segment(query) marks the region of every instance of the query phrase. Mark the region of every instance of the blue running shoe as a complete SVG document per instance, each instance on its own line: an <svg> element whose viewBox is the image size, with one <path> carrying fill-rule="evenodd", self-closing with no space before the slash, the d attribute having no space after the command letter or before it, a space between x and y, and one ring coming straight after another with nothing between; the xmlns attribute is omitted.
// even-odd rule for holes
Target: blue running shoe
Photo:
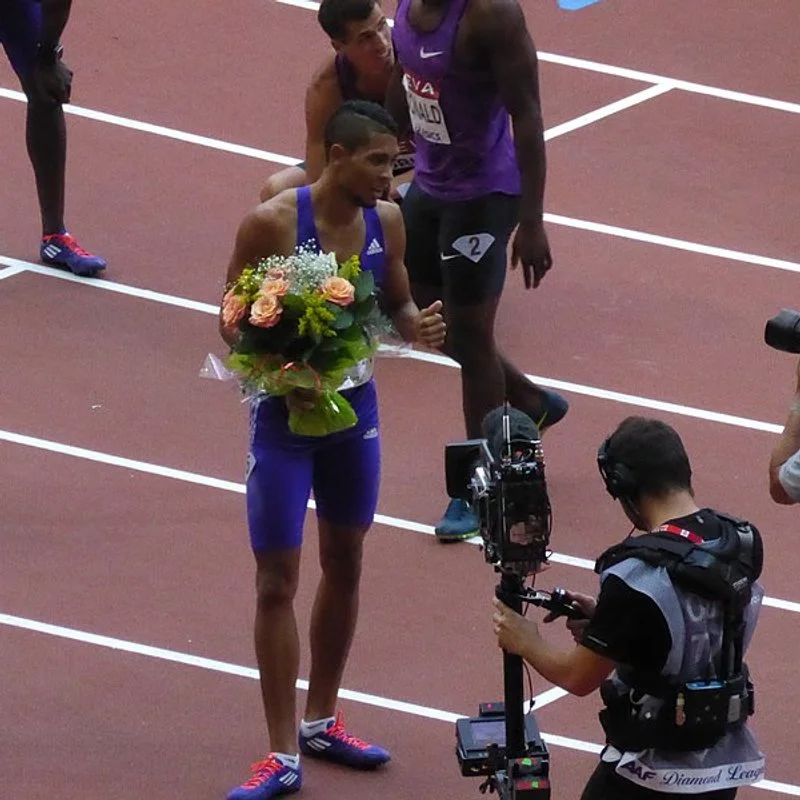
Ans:
<svg viewBox="0 0 800 800"><path fill-rule="evenodd" d="M380 747L368 743L346 732L342 714L338 713L334 722L330 723L326 730L311 736L299 735L299 746L302 754L359 769L372 769L389 761L391 757L387 751Z"/></svg>
<svg viewBox="0 0 800 800"><path fill-rule="evenodd" d="M480 522L477 516L464 500L455 498L451 500L441 520L435 527L434 531L438 540L444 542L461 540L476 535L480 532Z"/></svg>
<svg viewBox="0 0 800 800"><path fill-rule="evenodd" d="M286 794L298 792L302 785L302 774L300 768L295 769L285 764L274 755L270 753L265 760L253 764L251 768L252 777L240 786L230 791L227 796L227 800L264 800Z"/></svg>
<svg viewBox="0 0 800 800"><path fill-rule="evenodd" d="M536 421L537 426L541 434L560 421L567 413L569 409L569 403L563 396L554 391L541 389L545 399L545 410Z"/></svg>
<svg viewBox="0 0 800 800"><path fill-rule="evenodd" d="M68 269L72 273L79 276L90 277L105 269L108 264L105 260L84 250L70 234L66 233L49 235L43 237L40 248L40 256L42 261L47 264Z"/></svg>

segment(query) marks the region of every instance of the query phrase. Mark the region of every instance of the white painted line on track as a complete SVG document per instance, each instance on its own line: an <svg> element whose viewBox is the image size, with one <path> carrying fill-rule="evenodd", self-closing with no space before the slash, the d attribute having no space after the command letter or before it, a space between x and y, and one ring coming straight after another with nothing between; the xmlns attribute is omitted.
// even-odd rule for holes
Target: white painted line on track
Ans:
<svg viewBox="0 0 800 800"><path fill-rule="evenodd" d="M645 243L743 263L794 272L800 272L800 263L793 262L715 246L703 244L602 223L576 219L546 212L544 216L545 221L558 225Z"/></svg>
<svg viewBox="0 0 800 800"><path fill-rule="evenodd" d="M538 51L538 57L540 61L592 72L653 84L669 83L673 88L692 93L696 93L750 105L754 105L794 114L800 114L800 104L677 79L670 77L574 57ZM319 3L308 0L276 0L278 3L316 12L319 8ZM392 27L394 22L390 17L389 23Z"/></svg>
<svg viewBox="0 0 800 800"><path fill-rule="evenodd" d="M527 375L532 381L550 388L633 406L760 431L780 434L783 429L781 425L655 399L564 381L543 376ZM69 281L93 288L116 292L215 315L219 312L218 306L104 280L81 278L53 269L0 255L0 262L13 266L22 266L34 273ZM455 368L460 368L456 362L440 354L414 350L410 350L399 357Z"/></svg>
<svg viewBox="0 0 800 800"><path fill-rule="evenodd" d="M592 124L620 112L669 92L674 88L671 84L665 83L653 86L594 110L576 118L549 129L545 132L544 139L548 141L578 129Z"/></svg>
<svg viewBox="0 0 800 800"><path fill-rule="evenodd" d="M152 463L118 456L86 448L74 446L0 429L0 441L72 457L142 473L238 494L245 494L246 488L244 484ZM383 514L375 514L374 523L397 529L434 536L434 526ZM594 570L594 561L578 557L553 553L550 560L554 563L590 570ZM800 602L765 597L763 605L800 614ZM473 545L478 545L482 542L479 536L465 541ZM309 499L308 509L316 509L314 501Z"/></svg>
<svg viewBox="0 0 800 800"><path fill-rule="evenodd" d="M80 277L65 271L0 255L0 264L8 264L10 269L16 270L15 274L27 272L54 278L64 281L97 288L116 293L169 305L198 311L210 314L217 315L219 310L218 306L151 290L97 278Z"/></svg>
<svg viewBox="0 0 800 800"><path fill-rule="evenodd" d="M293 158L247 146L235 144L210 137L189 133L176 129L132 119L67 103L63 108L65 113L112 125L202 146L230 153L289 166L299 164L301 159ZM0 87L0 97L25 102L26 98L23 93Z"/></svg>
<svg viewBox="0 0 800 800"><path fill-rule="evenodd" d="M27 271L28 267L26 266L16 266L12 265L0 270L0 280L3 280L9 278Z"/></svg>
<svg viewBox="0 0 800 800"><path fill-rule="evenodd" d="M12 615L0 614L0 624L91 645L230 675L258 680L258 671L252 668L172 650L101 635ZM347 689L341 689L338 696L343 699L383 709L453 724L464 715L423 705ZM599 755L602 749L600 744L542 732L542 737L548 745ZM800 796L800 786L763 779L754 787L791 796ZM534 708L539 708L567 694L556 686L534 698ZM297 680L297 689L307 691L309 683L305 680Z"/></svg>
<svg viewBox="0 0 800 800"><path fill-rule="evenodd" d="M591 232L743 263L795 272L800 272L800 264L786 260L743 252L730 249L622 227L545 212L544 217L545 221L553 224ZM300 159L150 124L86 109L76 110L77 106L65 105L65 113L72 113L92 119L171 138L261 160L290 166L300 163ZM551 139L615 112L614 103L545 131L545 138ZM657 96L678 87L679 82L672 82L664 87L651 87L617 102L627 107L643 101ZM22 93L0 88L0 96L24 101L26 97Z"/></svg>

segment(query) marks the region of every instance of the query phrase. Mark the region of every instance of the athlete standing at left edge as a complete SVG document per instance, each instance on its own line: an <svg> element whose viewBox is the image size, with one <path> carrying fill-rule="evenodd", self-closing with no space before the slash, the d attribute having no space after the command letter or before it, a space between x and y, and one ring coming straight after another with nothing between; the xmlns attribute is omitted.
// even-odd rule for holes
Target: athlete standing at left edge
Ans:
<svg viewBox="0 0 800 800"><path fill-rule="evenodd" d="M288 430L288 407L302 407L306 397L297 391L282 397L261 396L252 402L247 482L247 507L251 544L256 564L255 646L269 740L268 756L253 766L251 778L228 794L228 800L263 800L300 790L303 780L300 755L321 758L355 768L374 768L388 761L390 753L351 734L336 711L337 698L357 620L363 541L372 523L377 505L380 473L380 446L377 395L370 369L354 377L355 387L342 390L359 418L355 427L323 437L301 437ZM379 104L356 100L343 103L329 120L324 135L326 164L319 179L309 186L282 191L247 215L240 226L226 280L235 280L247 264L272 255L288 256L300 245L336 254L338 262L360 253L361 269L371 271L379 288L382 306L403 338L437 348L445 339L445 326L438 302L420 311L412 301L404 262L405 232L399 207L380 200L391 186L393 162L399 152L396 123ZM293 603L299 581L301 547L308 500L312 488L316 505L321 574L310 623L311 665L304 717L298 731L296 719L296 688L300 649ZM232 345L239 331L225 327L224 310L220 315L220 333Z"/></svg>
<svg viewBox="0 0 800 800"><path fill-rule="evenodd" d="M77 275L90 277L105 269L107 261L84 250L67 230L64 223L66 148L66 126L62 104L69 103L73 73L62 60L63 49L59 41L70 16L71 0L0 0L0 40L27 98L26 135L27 150L34 172L42 224L41 259L44 263L67 269Z"/></svg>

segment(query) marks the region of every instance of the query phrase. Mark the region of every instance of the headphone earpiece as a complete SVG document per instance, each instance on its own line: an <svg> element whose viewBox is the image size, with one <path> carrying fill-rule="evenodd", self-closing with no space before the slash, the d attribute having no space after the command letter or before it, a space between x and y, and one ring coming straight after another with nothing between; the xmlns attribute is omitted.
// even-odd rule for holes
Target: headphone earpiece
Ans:
<svg viewBox="0 0 800 800"><path fill-rule="evenodd" d="M611 458L608 453L609 439L606 439L598 450L597 459L598 467L605 484L606 489L613 499L625 498L632 499L638 494L638 483L635 473L626 465Z"/></svg>

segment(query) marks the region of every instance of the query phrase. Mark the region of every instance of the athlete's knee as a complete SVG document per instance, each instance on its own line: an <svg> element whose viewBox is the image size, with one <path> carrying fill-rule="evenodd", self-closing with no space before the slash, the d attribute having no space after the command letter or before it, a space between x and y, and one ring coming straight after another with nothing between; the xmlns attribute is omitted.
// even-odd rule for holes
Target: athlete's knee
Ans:
<svg viewBox="0 0 800 800"><path fill-rule="evenodd" d="M288 553L282 552L273 554L262 552L257 555L256 582L256 591L258 605L263 608L269 608L290 603L294 600L299 585L299 557L294 553Z"/></svg>
<svg viewBox="0 0 800 800"><path fill-rule="evenodd" d="M319 556L321 570L326 579L344 588L349 587L355 588L358 584L361 576L363 555L363 541L369 526L334 526L321 521Z"/></svg>

